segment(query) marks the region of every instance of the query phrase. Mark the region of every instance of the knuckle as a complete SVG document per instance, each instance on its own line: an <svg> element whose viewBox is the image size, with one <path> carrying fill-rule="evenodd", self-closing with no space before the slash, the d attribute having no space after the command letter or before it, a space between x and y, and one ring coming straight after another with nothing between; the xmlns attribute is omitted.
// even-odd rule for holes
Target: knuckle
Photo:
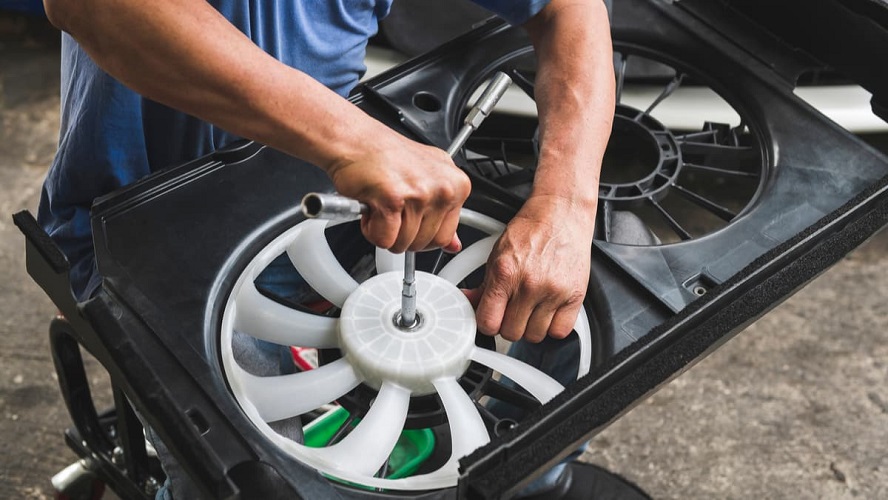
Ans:
<svg viewBox="0 0 888 500"><path fill-rule="evenodd" d="M388 215L395 214L400 214L403 210L405 206L405 199L397 193L392 192L388 192L381 195L378 200L379 207L383 213Z"/></svg>
<svg viewBox="0 0 888 500"><path fill-rule="evenodd" d="M497 282L502 281L509 281L517 272L517 268L511 261L504 259L496 259L493 263L489 264L490 268L490 271Z"/></svg>
<svg viewBox="0 0 888 500"><path fill-rule="evenodd" d="M466 200L471 192L471 187L472 187L470 179L467 175L463 174L461 178L462 179L461 184L461 188L458 194L460 201L463 202Z"/></svg>
<svg viewBox="0 0 888 500"><path fill-rule="evenodd" d="M494 321L488 318L478 318L477 322L477 326L480 331L488 335L494 335L498 333L498 328Z"/></svg>
<svg viewBox="0 0 888 500"><path fill-rule="evenodd" d="M568 328L563 326L552 325L548 332L549 336L559 340L566 338L572 331L572 328Z"/></svg>
<svg viewBox="0 0 888 500"><path fill-rule="evenodd" d="M422 184L414 187L412 198L413 198L419 201L423 204L428 204L436 198L434 189L426 184Z"/></svg>
<svg viewBox="0 0 888 500"><path fill-rule="evenodd" d="M391 235L386 235L385 237L379 238L375 241L370 241L380 248L391 249L395 246L396 242L395 236Z"/></svg>
<svg viewBox="0 0 888 500"><path fill-rule="evenodd" d="M584 291L580 290L573 290L566 301L566 305L571 306L582 306L585 299L585 295Z"/></svg>
<svg viewBox="0 0 888 500"><path fill-rule="evenodd" d="M429 242L424 240L416 239L407 246L409 251L417 252L425 250L429 246Z"/></svg>
<svg viewBox="0 0 888 500"><path fill-rule="evenodd" d="M476 312L476 323L479 330L488 335L496 335L503 329L502 326L501 317L496 316L495 309L491 309L491 305L488 297L482 296L480 304Z"/></svg>
<svg viewBox="0 0 888 500"><path fill-rule="evenodd" d="M410 242L406 241L399 237L394 239L394 240L389 247L389 250L394 253L401 253L407 250Z"/></svg>
<svg viewBox="0 0 888 500"><path fill-rule="evenodd" d="M383 209L399 213L405 202L402 190L398 188L395 184L384 184L376 189L378 203L380 204Z"/></svg>
<svg viewBox="0 0 888 500"><path fill-rule="evenodd" d="M396 233L392 231L381 230L374 227L369 227L362 231L366 239L375 246L388 249L396 242Z"/></svg>
<svg viewBox="0 0 888 500"><path fill-rule="evenodd" d="M556 285L538 277L529 276L522 281L519 288L522 293L531 295L545 299L553 296Z"/></svg>
<svg viewBox="0 0 888 500"><path fill-rule="evenodd" d="M541 342L546 337L546 332L537 332L528 330L528 331L524 333L523 338L525 341L536 344Z"/></svg>
<svg viewBox="0 0 888 500"><path fill-rule="evenodd" d="M500 336L509 341L515 342L521 339L522 336L518 332L512 331L508 331L504 332L501 332Z"/></svg>
<svg viewBox="0 0 888 500"><path fill-rule="evenodd" d="M448 184L444 184L439 187L437 198L440 206L445 207L449 207L455 204L457 200L457 191L452 185Z"/></svg>
<svg viewBox="0 0 888 500"><path fill-rule="evenodd" d="M442 232L438 232L434 237L431 242L432 245L438 247L443 247L449 244L452 238Z"/></svg>
<svg viewBox="0 0 888 500"><path fill-rule="evenodd" d="M396 213L402 213L406 206L406 200L401 196L397 194L393 194L387 199L386 206L391 212Z"/></svg>

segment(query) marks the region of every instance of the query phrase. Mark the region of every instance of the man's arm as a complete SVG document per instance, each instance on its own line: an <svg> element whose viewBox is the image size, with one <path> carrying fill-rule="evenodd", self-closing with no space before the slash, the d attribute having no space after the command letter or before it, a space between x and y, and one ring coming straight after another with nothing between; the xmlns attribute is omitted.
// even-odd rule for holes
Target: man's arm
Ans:
<svg viewBox="0 0 888 500"><path fill-rule="evenodd" d="M614 110L614 75L609 24L604 3L600 1L553 0L542 11L525 24L536 51L539 64L535 88L540 126L540 155L532 193L499 240L489 260L477 311L478 329L487 334L501 334L509 340L525 339L539 343L547 334L561 339L572 331L587 288L601 163L610 133Z"/></svg>
<svg viewBox="0 0 888 500"><path fill-rule="evenodd" d="M362 221L362 228L371 242L397 252L435 246L458 247L455 237L459 209L471 189L468 179L442 150L411 141L389 129L307 75L281 63L262 51L204 0L173 1L165 0L44 0L51 23L71 34L101 68L145 97L199 117L237 135L259 141L317 165L329 174L339 192L368 203L372 213Z"/></svg>

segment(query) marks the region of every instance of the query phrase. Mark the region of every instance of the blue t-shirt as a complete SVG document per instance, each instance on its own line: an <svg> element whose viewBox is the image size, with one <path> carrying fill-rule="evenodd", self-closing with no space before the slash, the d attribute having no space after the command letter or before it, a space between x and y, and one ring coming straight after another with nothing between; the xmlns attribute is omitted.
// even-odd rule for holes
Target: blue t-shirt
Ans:
<svg viewBox="0 0 888 500"><path fill-rule="evenodd" d="M62 40L61 96L62 108L59 150L44 182L37 220L65 253L71 264L72 287L80 300L98 285L88 212L94 199L167 166L180 164L209 153L238 139L226 131L188 115L141 97L101 70L71 37L64 33ZM367 40L377 32L378 21L388 13L392 0L299 0L251 2L231 0L210 0L212 5L257 45L283 63L303 71L344 97L357 83L365 71L364 60ZM474 0L514 24L521 24L544 7L549 0Z"/></svg>

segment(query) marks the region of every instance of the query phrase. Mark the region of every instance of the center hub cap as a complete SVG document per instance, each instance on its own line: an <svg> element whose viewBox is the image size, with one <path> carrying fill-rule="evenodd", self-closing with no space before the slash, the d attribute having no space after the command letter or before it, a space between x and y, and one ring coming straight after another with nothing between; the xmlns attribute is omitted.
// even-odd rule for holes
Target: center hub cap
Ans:
<svg viewBox="0 0 888 500"><path fill-rule="evenodd" d="M395 321L401 306L402 275L397 272L389 272L369 279L363 283L348 297L343 306L340 319L340 345L344 354L371 387L379 389L384 381L394 382L410 390L415 395L434 393L433 380L442 377L458 377L464 373L470 362L469 355L474 346L476 327L474 311L466 296L450 282L429 273L417 272L415 277L417 294L417 310L422 319L413 329L398 328Z"/></svg>

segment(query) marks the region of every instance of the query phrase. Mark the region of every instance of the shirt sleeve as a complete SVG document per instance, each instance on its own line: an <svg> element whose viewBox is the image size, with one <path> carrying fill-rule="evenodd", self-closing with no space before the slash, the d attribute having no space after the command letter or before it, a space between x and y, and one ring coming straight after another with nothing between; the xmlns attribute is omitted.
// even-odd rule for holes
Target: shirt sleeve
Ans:
<svg viewBox="0 0 888 500"><path fill-rule="evenodd" d="M472 0L472 2L494 13L507 21L511 24L517 26L522 25L539 12L551 1L548 0Z"/></svg>

